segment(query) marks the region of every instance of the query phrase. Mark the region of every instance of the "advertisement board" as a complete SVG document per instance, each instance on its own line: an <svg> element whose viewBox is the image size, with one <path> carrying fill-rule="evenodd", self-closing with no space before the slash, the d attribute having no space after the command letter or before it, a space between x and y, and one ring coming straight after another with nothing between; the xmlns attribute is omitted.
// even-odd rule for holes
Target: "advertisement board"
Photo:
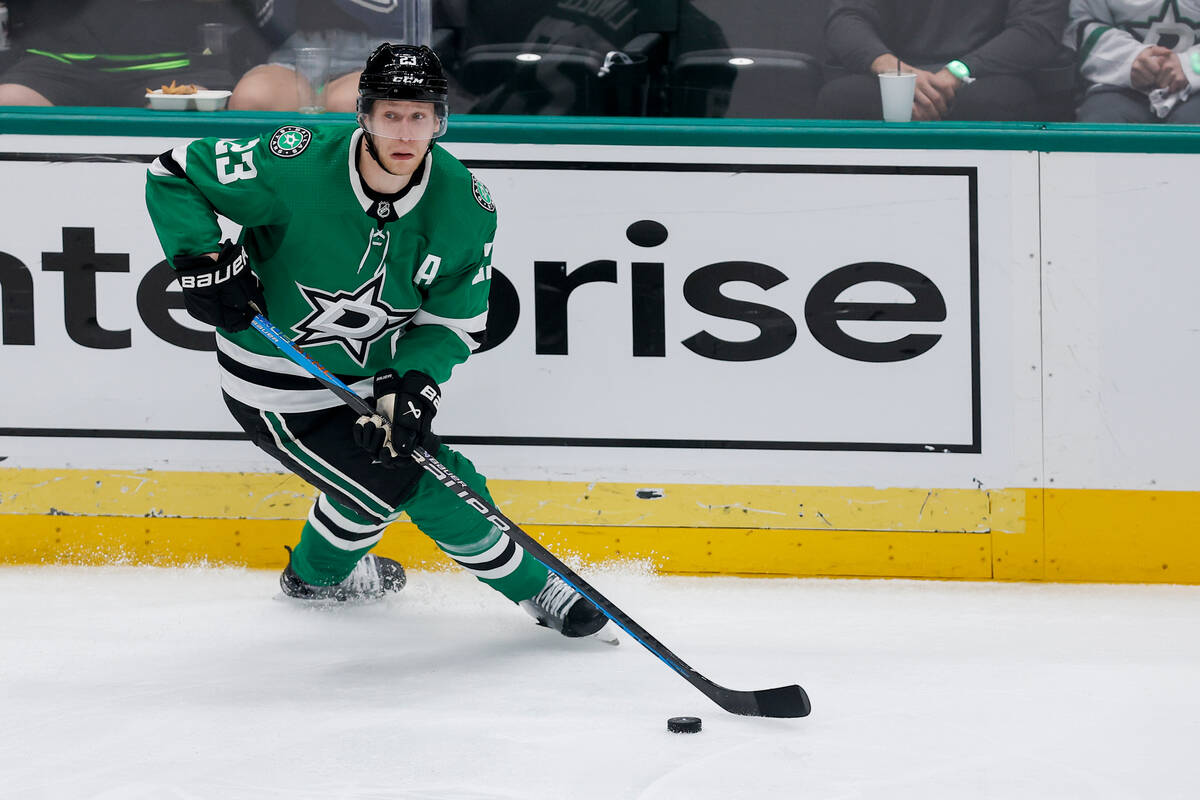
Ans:
<svg viewBox="0 0 1200 800"><path fill-rule="evenodd" d="M488 343L449 380L437 425L450 442L482 448L486 461L549 476L620 473L632 459L651 473L804 483L803 471L822 465L810 482L889 480L899 454L912 454L905 475L950 486L997 480L1031 455L1017 453L1010 436L987 436L1021 416L1014 352L1026 349L1013 296L1037 271L1013 233L1035 230L1036 214L1022 202L1037 178L1029 154L474 145L451 148L489 188L500 209ZM241 437L218 396L211 334L189 318L143 207L145 170L158 144L134 139L39 141L40 148L12 137L0 164L6 191L0 202L0 286L4 307L1 353L11 379L38 392L4 397L1 441L12 466L69 462L81 466L159 465L177 468L271 468Z"/></svg>

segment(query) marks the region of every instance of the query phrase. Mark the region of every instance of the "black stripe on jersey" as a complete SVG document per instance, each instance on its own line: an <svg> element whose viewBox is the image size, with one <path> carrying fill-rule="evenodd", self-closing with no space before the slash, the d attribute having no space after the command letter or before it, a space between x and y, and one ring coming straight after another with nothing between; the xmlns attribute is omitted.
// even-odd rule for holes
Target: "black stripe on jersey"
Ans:
<svg viewBox="0 0 1200 800"><path fill-rule="evenodd" d="M361 541L378 535L382 527L378 529L365 532L353 532L345 530L332 521L329 517L320 507L320 503L315 503L312 510L315 517L325 526L326 530L340 539L348 541Z"/></svg>
<svg viewBox="0 0 1200 800"><path fill-rule="evenodd" d="M324 385L315 379L306 376L290 375L263 370L241 363L219 349L217 353L219 366L236 377L256 385L268 388L289 391L316 390L325 389ZM350 376L338 375L337 377L348 385L362 380L362 376Z"/></svg>
<svg viewBox="0 0 1200 800"><path fill-rule="evenodd" d="M171 149L158 156L158 160L161 165L174 176L186 180L190 180L183 169L173 157Z"/></svg>
<svg viewBox="0 0 1200 800"><path fill-rule="evenodd" d="M505 565L513 558L517 546L515 540L510 538L506 547L501 554L501 555L490 561L478 563L470 563L454 560L466 569L471 571L482 572L496 569Z"/></svg>

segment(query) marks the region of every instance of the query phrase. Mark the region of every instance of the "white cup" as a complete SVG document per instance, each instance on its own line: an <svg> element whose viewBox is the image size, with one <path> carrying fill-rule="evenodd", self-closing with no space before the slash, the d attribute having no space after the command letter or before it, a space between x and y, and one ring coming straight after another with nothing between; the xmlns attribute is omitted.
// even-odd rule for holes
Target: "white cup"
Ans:
<svg viewBox="0 0 1200 800"><path fill-rule="evenodd" d="M299 99L299 111L303 113L321 113L325 111L325 87L330 77L331 59L330 48L300 48L295 51L296 61L295 69Z"/></svg>
<svg viewBox="0 0 1200 800"><path fill-rule="evenodd" d="M916 74L912 72L885 72L878 75L879 79L882 104L882 112L883 120L889 122L911 122L916 78Z"/></svg>

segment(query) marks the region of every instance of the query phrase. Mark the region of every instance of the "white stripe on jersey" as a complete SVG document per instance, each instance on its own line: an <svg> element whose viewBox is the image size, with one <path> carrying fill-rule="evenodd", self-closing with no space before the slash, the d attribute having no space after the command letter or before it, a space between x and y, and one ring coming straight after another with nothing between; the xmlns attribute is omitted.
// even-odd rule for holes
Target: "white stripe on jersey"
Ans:
<svg viewBox="0 0 1200 800"><path fill-rule="evenodd" d="M238 401L257 409L281 413L299 413L322 410L336 407L343 402L338 397L323 387L312 390L285 390L268 387L246 381L221 368L220 373L220 385L222 390ZM371 390L373 382L369 379L350 386L360 395Z"/></svg>
<svg viewBox="0 0 1200 800"><path fill-rule="evenodd" d="M440 325L454 332L468 347L473 353L481 344L472 334L481 335L485 331L488 312L486 311L470 319L457 319L438 316L423 310L418 310L411 322L412 325Z"/></svg>
<svg viewBox="0 0 1200 800"><path fill-rule="evenodd" d="M324 387L314 382L315 389L279 389L251 382L233 374L219 366L221 388L236 400L257 409L286 413L297 413L321 410L337 407L343 401ZM266 356L249 351L218 335L217 342L218 349L229 358L249 368L290 377L304 377L316 381L309 373L288 359L279 357ZM351 389L362 398L369 397L373 389L373 378L365 378L350 385Z"/></svg>
<svg viewBox="0 0 1200 800"><path fill-rule="evenodd" d="M239 363L256 369L286 375L312 377L309 373L290 359L282 356L271 356L259 354L243 348L225 337L218 334L216 338L217 348L222 352Z"/></svg>

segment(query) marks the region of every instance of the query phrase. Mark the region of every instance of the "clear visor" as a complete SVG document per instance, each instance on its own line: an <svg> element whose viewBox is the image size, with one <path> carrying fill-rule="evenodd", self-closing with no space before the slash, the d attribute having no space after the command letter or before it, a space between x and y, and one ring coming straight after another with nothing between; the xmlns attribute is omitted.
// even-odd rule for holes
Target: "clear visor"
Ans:
<svg viewBox="0 0 1200 800"><path fill-rule="evenodd" d="M426 102L403 100L377 99L372 102L370 113L360 112L357 117L359 125L374 136L405 141L426 141L438 138L445 134L448 121L447 104L443 102Z"/></svg>

